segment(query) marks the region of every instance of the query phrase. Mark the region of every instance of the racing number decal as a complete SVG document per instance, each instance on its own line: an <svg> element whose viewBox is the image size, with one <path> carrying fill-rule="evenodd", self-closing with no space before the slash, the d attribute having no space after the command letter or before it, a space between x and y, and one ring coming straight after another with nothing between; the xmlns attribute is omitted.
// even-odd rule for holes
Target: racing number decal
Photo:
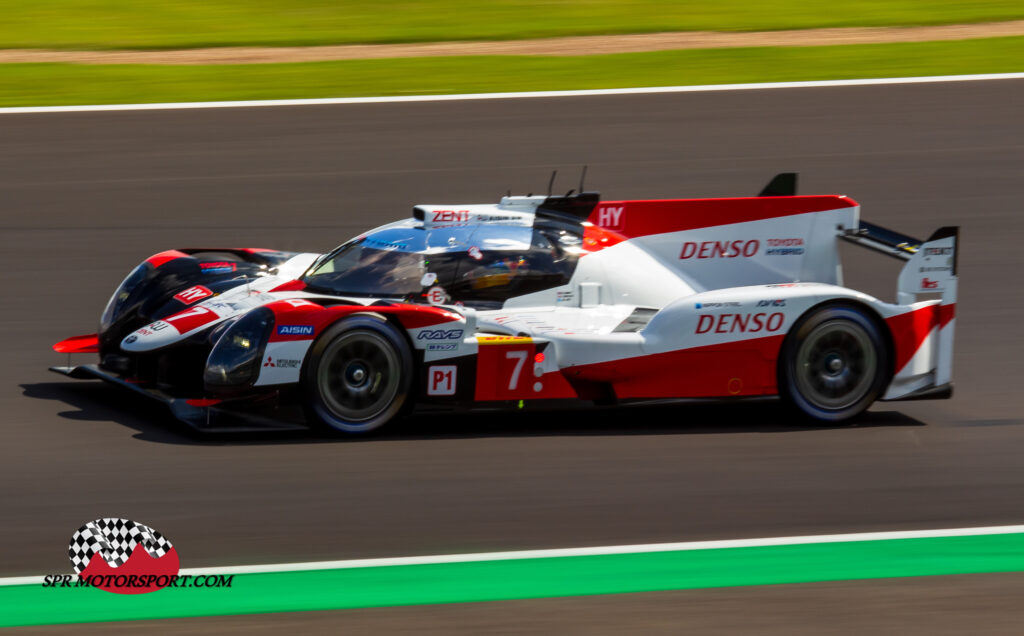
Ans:
<svg viewBox="0 0 1024 636"><path fill-rule="evenodd" d="M196 306L169 317L163 319L163 321L172 325L179 333L183 334L215 320L219 317L216 313L202 306Z"/></svg>
<svg viewBox="0 0 1024 636"><path fill-rule="evenodd" d="M508 390L511 392L516 391L523 366L528 356L529 351L521 350L516 351L506 351L505 358L509 360L515 360L515 366L511 373L508 384Z"/></svg>
<svg viewBox="0 0 1024 636"><path fill-rule="evenodd" d="M456 394L457 379L457 367L454 365L436 365L428 368L428 383L427 394L435 396L445 396Z"/></svg>
<svg viewBox="0 0 1024 636"><path fill-rule="evenodd" d="M532 378L527 365L534 355L535 345L531 338L502 336L477 338L479 344L475 396L475 400L507 400L533 396L532 383L527 381Z"/></svg>
<svg viewBox="0 0 1024 636"><path fill-rule="evenodd" d="M478 336L477 373L474 396L476 400L520 400L566 398L574 398L578 396L566 379L558 372L543 373L541 366L544 356L538 354L538 345L531 338L504 336Z"/></svg>

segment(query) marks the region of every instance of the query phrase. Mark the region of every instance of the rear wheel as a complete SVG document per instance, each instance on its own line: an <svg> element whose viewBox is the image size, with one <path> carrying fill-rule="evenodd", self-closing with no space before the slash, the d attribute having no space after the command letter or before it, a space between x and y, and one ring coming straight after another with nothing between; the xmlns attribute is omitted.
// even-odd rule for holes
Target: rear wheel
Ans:
<svg viewBox="0 0 1024 636"><path fill-rule="evenodd" d="M334 325L316 341L304 367L302 381L307 417L313 425L325 430L351 434L370 433L399 416L411 400L410 393L413 371L412 353L403 335L380 315L367 314L350 317Z"/></svg>
<svg viewBox="0 0 1024 636"><path fill-rule="evenodd" d="M802 318L787 338L780 358L779 373L779 393L804 415L819 421L836 422L847 420L861 413L882 395L888 381L889 351L878 324L863 310L850 306L827 306Z"/></svg>

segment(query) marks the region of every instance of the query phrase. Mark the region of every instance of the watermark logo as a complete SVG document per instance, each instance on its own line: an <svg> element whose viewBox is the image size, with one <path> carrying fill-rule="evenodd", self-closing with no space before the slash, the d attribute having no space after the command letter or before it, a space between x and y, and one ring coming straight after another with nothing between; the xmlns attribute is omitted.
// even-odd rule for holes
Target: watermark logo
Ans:
<svg viewBox="0 0 1024 636"><path fill-rule="evenodd" d="M179 574L180 568L178 554L169 540L151 527L124 518L101 518L88 523L73 534L67 551L75 574L52 574L44 576L43 588L92 587L119 594L139 594L157 591L166 587L231 588L235 575L201 574Z"/></svg>
<svg viewBox="0 0 1024 636"><path fill-rule="evenodd" d="M171 542L151 527L127 519L113 518L102 518L88 523L72 535L68 554L75 572L80 578L90 581L90 585L107 591L124 594L135 594L151 592L167 586L178 573L180 568L178 555Z"/></svg>

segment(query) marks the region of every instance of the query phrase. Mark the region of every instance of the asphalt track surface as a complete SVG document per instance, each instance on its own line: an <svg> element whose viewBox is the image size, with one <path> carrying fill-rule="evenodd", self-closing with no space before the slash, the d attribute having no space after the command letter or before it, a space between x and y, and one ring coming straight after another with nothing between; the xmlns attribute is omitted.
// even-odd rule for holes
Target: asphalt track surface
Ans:
<svg viewBox="0 0 1024 636"><path fill-rule="evenodd" d="M65 547L72 531L103 515L126 517L154 526L175 542L185 567L732 538L1015 524L1024 523L1024 394L1020 389L1024 213L1020 195L1024 172L1024 82L1011 80L944 84L489 101L190 111L8 115L0 117L0 271L4 271L0 314L6 364L0 365L0 418L5 430L0 471L0 576L66 572ZM847 193L862 203L864 218L921 237L948 223L962 225L954 398L948 401L880 404L853 427L804 428L773 405L655 407L560 413L474 414L412 418L375 440L329 440L306 435L195 439L149 404L97 383L65 381L45 369L65 361L48 347L59 338L93 331L107 297L132 265L161 249L214 244L322 251L369 227L408 215L414 203L487 202L506 192L544 191L551 168L562 171L557 190L575 187L579 165L589 164L588 185L610 199L753 195L775 172L800 170L804 193ZM848 285L892 300L898 262L845 248ZM712 603L726 613L770 607L774 593L706 592L661 596L668 602ZM591 604L587 617L635 615L637 627L665 615L637 610L657 595L632 595ZM973 604L951 592L937 610L1013 618L1011 601ZM883 587L849 583L858 599L892 594L899 581ZM543 617L557 601L520 603Z"/></svg>

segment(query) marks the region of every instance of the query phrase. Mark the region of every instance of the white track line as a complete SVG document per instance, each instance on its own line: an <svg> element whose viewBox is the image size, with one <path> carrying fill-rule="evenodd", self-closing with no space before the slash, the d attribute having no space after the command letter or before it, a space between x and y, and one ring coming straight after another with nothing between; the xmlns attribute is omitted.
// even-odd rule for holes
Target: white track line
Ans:
<svg viewBox="0 0 1024 636"><path fill-rule="evenodd" d="M993 535L1016 534L1024 533L1024 525L862 533L687 542L552 549L365 559L293 563L181 569L179 573L192 575L265 573L434 564L546 558L647 553L832 543ZM0 578L0 586L38 584L43 583L43 576Z"/></svg>
<svg viewBox="0 0 1024 636"><path fill-rule="evenodd" d="M549 91L399 96L231 101L96 105L21 107L0 108L0 114L19 114L194 109L360 104L450 101L595 96L678 93L776 89L885 85L1018 79L1024 79L1024 72L1010 73L839 80L704 85Z"/></svg>

